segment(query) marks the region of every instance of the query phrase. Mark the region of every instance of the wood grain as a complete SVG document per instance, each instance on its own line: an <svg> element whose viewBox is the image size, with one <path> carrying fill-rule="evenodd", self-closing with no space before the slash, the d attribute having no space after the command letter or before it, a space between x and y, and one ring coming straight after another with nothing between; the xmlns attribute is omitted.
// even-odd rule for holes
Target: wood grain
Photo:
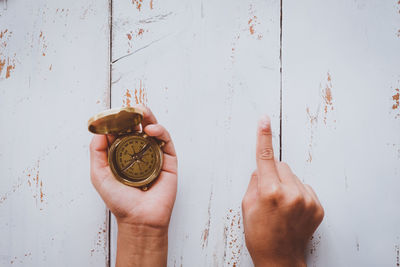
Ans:
<svg viewBox="0 0 400 267"><path fill-rule="evenodd" d="M160 122L170 131L175 143L179 161L178 193L170 227L169 266L249 266L251 262L244 244L240 207L241 200L255 165L255 136L257 119L266 112L273 118L274 141L279 152L280 69L279 56L279 24L280 8L279 1L181 1L175 0L155 1L113 1L112 107L137 103L143 103L152 109ZM114 223L113 230L112 254L115 249L115 238L116 228Z"/></svg>
<svg viewBox="0 0 400 267"><path fill-rule="evenodd" d="M105 207L90 183L88 148L91 136L86 129L86 120L93 114L105 108L108 104L109 46L108 5L107 1L78 1L61 3L60 1L14 1L0 1L0 123L1 127L0 136L0 266L106 266L108 254L107 239L107 217Z"/></svg>
<svg viewBox="0 0 400 267"><path fill-rule="evenodd" d="M400 56L399 49L400 39L397 35L400 25L400 5L395 1L283 1L283 109L282 148L283 158L305 182L313 186L325 208L326 218L311 242L307 252L309 266L399 266L400 218L397 212L400 199L398 191L400 180L400 125L399 110L395 107L397 89L400 85Z"/></svg>
<svg viewBox="0 0 400 267"><path fill-rule="evenodd" d="M307 252L309 266L398 266L400 262L400 219L398 215L400 166L400 52L400 5L397 0L316 1L262 0L227 1L193 0L184 1L168 0L81 1L77 2L0 0L0 210L0 266L107 266L109 259L114 267L117 229L113 218L108 229L108 211L90 183L88 148L91 136L86 130L86 119L100 110L139 103L149 106L173 137L179 160L179 181L177 198L171 221L168 266L252 266L244 241L240 203L255 165L255 133L257 119L264 113L272 117L276 155L282 148L282 157L303 181L313 186L325 208L325 220L310 242Z"/></svg>

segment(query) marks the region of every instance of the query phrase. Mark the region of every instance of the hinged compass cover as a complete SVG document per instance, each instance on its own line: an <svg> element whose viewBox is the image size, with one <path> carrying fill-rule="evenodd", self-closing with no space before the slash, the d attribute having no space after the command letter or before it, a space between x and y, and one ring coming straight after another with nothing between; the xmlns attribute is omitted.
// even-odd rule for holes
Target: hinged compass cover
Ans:
<svg viewBox="0 0 400 267"><path fill-rule="evenodd" d="M117 134L117 135L131 132L135 131L135 127L139 125L143 118L144 110L139 107L124 107L122 108L110 109L102 112L96 115L89 119L88 124L88 130L93 133L98 134Z"/></svg>

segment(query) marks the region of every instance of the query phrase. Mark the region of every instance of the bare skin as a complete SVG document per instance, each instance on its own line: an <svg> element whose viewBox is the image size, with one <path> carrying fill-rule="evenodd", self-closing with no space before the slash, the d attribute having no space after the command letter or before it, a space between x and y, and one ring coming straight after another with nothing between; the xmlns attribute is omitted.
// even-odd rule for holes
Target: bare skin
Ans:
<svg viewBox="0 0 400 267"><path fill-rule="evenodd" d="M146 108L142 125L145 133L165 142L163 147L164 161L161 173L157 180L148 191L144 192L139 189L123 185L115 179L110 169L107 158L108 147L116 137L95 134L90 145L91 175L91 181L107 206L116 217L118 225L118 234L116 267L145 266L167 266L168 240L168 228L177 190L177 159L175 149L170 136L166 129L157 123L156 119L150 110Z"/></svg>
<svg viewBox="0 0 400 267"><path fill-rule="evenodd" d="M242 204L245 232L246 244L256 267L261 266L306 266L304 254L307 242L323 219L324 211L317 197L311 187L303 184L292 172L287 164L275 161L272 145L272 138L270 122L268 118L260 120L257 136L257 169L252 176ZM91 176L92 182L108 207L117 218L118 230L117 267L144 266L166 266L167 262L168 242L168 228L171 214L175 200L177 185L177 159L174 147L168 132L158 123L149 109L144 114L143 129L150 136L154 136L166 143L164 147L164 164L160 176L154 185L146 192L119 183L113 176L108 165L107 156L107 148L115 138L110 136L95 135L90 146L91 158Z"/></svg>
<svg viewBox="0 0 400 267"><path fill-rule="evenodd" d="M266 117L259 121L257 133L257 145L256 152L257 170L253 173L246 193L243 199L242 204L246 245L256 267L263 266L279 267L284 266L306 266L305 255L306 246L312 235L322 221L324 215L324 211L315 193L311 187L302 183L286 163L276 161L274 157L270 119Z"/></svg>

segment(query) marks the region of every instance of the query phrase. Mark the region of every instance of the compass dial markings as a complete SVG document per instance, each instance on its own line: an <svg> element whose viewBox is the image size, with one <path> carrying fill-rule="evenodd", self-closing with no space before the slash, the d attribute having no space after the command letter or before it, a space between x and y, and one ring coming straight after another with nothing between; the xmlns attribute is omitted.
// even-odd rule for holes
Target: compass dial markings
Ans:
<svg viewBox="0 0 400 267"><path fill-rule="evenodd" d="M118 147L116 153L117 157L116 158L117 167L123 175L130 179L136 180L141 179L146 179L153 172L156 167L156 161L157 155L155 150L150 142L142 137L138 136L132 136L127 140L122 142ZM128 152L135 152L132 154ZM140 151L137 154L136 151Z"/></svg>

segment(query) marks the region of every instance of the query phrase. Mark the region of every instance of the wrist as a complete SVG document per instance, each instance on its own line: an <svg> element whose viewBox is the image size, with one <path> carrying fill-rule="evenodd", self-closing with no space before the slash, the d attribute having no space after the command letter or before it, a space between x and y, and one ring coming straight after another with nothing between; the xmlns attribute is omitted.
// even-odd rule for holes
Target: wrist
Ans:
<svg viewBox="0 0 400 267"><path fill-rule="evenodd" d="M168 247L168 228L166 229L157 228L143 225L135 225L124 223L118 223L117 259L117 262L116 266L166 266Z"/></svg>
<svg viewBox="0 0 400 267"><path fill-rule="evenodd" d="M253 258L254 266L257 267L305 267L307 266L306 261L304 257L299 258L297 257L288 256L286 257L279 257L275 258L269 257L263 257Z"/></svg>

